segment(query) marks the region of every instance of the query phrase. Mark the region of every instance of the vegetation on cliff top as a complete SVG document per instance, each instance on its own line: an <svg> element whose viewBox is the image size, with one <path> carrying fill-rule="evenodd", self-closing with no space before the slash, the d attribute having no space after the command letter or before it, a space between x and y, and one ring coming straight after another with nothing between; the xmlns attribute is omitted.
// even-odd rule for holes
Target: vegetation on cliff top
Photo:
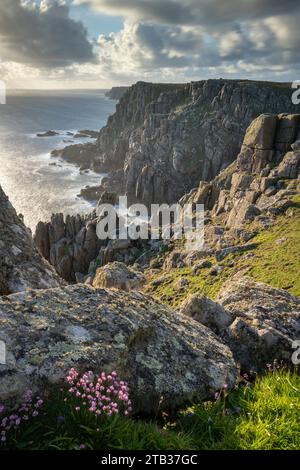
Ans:
<svg viewBox="0 0 300 470"><path fill-rule="evenodd" d="M231 392L227 392L226 384L214 402L194 405L180 412L175 416L159 413L153 422L116 415L97 417L88 411L74 411L74 402L64 400L62 390L54 390L37 416L12 434L10 439L1 447L18 450L47 450L81 450L98 449L113 450L119 449L138 450L154 450L257 449L269 449L294 450L299 448L300 438L298 419L300 408L300 380L298 375L279 369L255 380L254 384L243 378L243 384Z"/></svg>
<svg viewBox="0 0 300 470"><path fill-rule="evenodd" d="M299 274L300 256L300 194L294 198L294 206L284 215L277 218L276 224L266 229L259 229L257 235L250 241L258 246L246 253L234 253L229 255L219 264L224 269L217 275L210 275L211 267L203 268L195 275L191 266L178 269L173 269L167 273L160 273L165 275L161 283L150 283L158 277L159 273L149 275L149 283L146 290L157 298L173 307L177 307L189 295L200 291L209 297L215 299L227 279L241 271L259 281L267 283L276 288L282 288L294 295L300 297L300 278ZM176 281L183 278L188 280L187 288L178 289ZM208 258L212 265L216 264L215 257Z"/></svg>

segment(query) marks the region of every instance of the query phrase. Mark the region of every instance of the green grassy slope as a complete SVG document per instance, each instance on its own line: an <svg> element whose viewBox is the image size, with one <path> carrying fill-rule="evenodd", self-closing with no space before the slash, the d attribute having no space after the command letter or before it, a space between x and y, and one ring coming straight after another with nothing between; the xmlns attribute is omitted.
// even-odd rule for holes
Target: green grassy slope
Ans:
<svg viewBox="0 0 300 470"><path fill-rule="evenodd" d="M300 274L299 270L300 262L300 195L294 198L294 207L290 208L285 215L278 218L275 225L265 230L260 229L258 233L250 242L258 244L256 248L246 253L238 253L227 256L219 265L223 266L223 271L217 276L210 275L210 268L201 269L196 276L193 272L191 267L175 269L167 273L160 273L165 275L166 279L158 285L151 284L159 275L158 273L149 275L149 283L146 291L173 307L177 307L188 295L200 291L209 297L214 299L227 279L241 271L259 281L267 283L276 288L282 288L295 295L300 297ZM176 281L182 277L189 281L188 287L181 290L176 289ZM212 265L216 264L215 258L210 258Z"/></svg>

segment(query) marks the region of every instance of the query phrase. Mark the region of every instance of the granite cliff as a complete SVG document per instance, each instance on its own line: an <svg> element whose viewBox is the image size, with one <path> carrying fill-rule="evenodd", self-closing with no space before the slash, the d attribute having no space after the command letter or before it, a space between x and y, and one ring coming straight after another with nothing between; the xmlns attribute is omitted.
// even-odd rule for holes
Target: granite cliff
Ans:
<svg viewBox="0 0 300 470"><path fill-rule="evenodd" d="M123 86L119 86L117 87L113 87L108 91L105 94L106 97L113 100L120 100L124 94L125 94L129 87Z"/></svg>
<svg viewBox="0 0 300 470"><path fill-rule="evenodd" d="M96 144L66 147L64 150L53 153L85 167L90 167L95 170L109 173L103 184L95 189L96 199L106 190L128 195L129 203L138 201L146 204L167 202L173 203L199 184L201 180L211 181L235 159L239 151L246 130L253 119L263 113L298 113L300 108L292 104L290 85L263 82L220 80L209 80L180 85L154 84L139 82L128 89L117 105L116 113L110 117L107 124L100 132ZM89 190L89 197L93 198L93 192Z"/></svg>
<svg viewBox="0 0 300 470"><path fill-rule="evenodd" d="M54 288L64 285L64 281L60 278L54 269L39 253L33 242L31 232L24 224L22 220L18 215L0 186L0 296L22 291L29 288L36 289Z"/></svg>

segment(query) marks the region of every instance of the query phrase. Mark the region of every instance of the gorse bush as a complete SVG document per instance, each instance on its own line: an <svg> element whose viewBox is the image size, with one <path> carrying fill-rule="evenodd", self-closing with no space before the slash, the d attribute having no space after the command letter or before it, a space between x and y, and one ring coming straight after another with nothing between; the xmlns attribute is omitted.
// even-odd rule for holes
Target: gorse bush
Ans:
<svg viewBox="0 0 300 470"><path fill-rule="evenodd" d="M15 414L7 415L1 407L4 421L2 449L57 450L83 450L87 449L169 450L236 449L300 449L299 415L300 411L300 378L296 373L270 366L265 375L252 382L246 375L237 388L230 391L225 384L215 397L214 401L192 405L175 415L163 413L156 417L154 422L137 419L133 414L128 385L117 377L117 373L95 375L91 371L80 376L73 368L69 373L64 388L50 390L44 402L39 397L33 398L31 392Z"/></svg>

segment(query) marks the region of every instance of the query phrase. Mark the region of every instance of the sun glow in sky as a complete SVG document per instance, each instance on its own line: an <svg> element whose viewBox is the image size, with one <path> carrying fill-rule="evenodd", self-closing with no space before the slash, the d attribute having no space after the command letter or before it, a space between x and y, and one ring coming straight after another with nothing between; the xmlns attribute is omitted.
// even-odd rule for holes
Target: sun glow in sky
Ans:
<svg viewBox="0 0 300 470"><path fill-rule="evenodd" d="M114 85L127 85L139 80L177 82L211 78L242 78L287 81L299 79L300 75L300 0L246 0L44 0L0 0L0 77L10 88L107 88Z"/></svg>

